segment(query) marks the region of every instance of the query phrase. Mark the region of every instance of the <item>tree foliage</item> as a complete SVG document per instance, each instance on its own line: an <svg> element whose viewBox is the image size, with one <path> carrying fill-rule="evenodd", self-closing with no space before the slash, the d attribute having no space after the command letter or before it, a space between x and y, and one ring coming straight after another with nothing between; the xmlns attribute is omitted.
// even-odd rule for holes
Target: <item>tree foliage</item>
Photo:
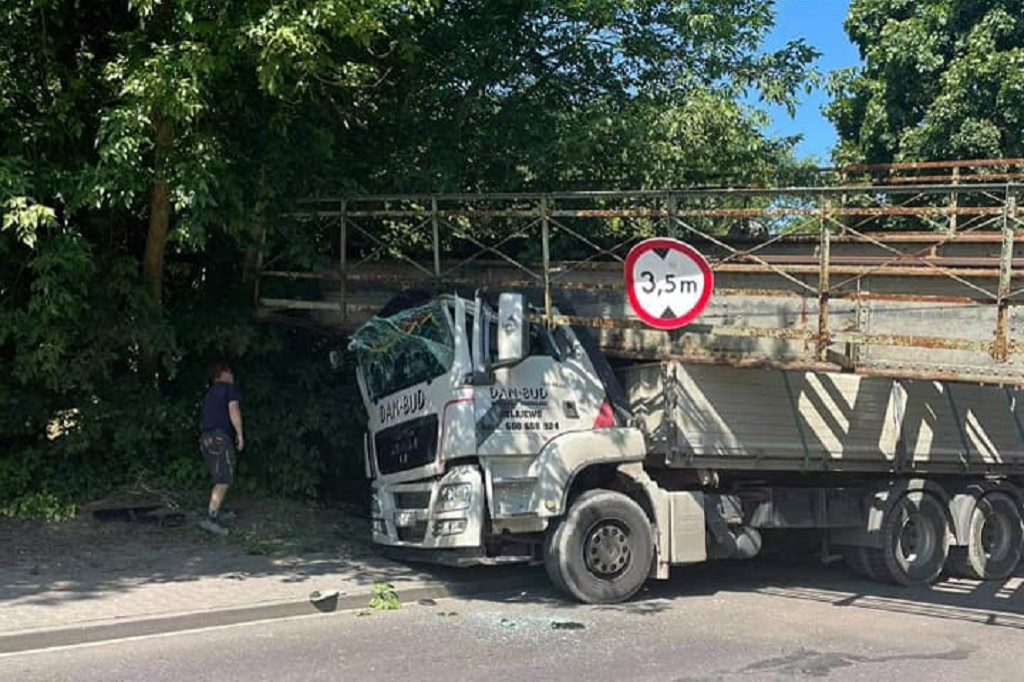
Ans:
<svg viewBox="0 0 1024 682"><path fill-rule="evenodd" d="M455 0L408 26L401 45L385 57L371 110L357 112L341 153L367 189L394 191L462 191L673 186L760 177L789 158L794 140L771 139L764 134L765 114L738 102L744 93L759 93L764 101L791 106L809 78L814 51L800 40L770 54L758 49L772 24L771 2L751 0L665 2L657 0L585 2L574 0L504 0L485 3Z"/></svg>
<svg viewBox="0 0 1024 682"><path fill-rule="evenodd" d="M853 0L845 26L852 41L858 46L865 66L837 72L830 84L833 100L827 114L836 125L841 143L836 155L843 161L891 162L913 160L1018 157L1024 155L1024 22L1019 1L1009 0Z"/></svg>
<svg viewBox="0 0 1024 682"><path fill-rule="evenodd" d="M329 340L259 325L251 315L252 266L264 238L313 263L323 247L280 218L298 198L325 191L496 190L664 186L758 178L791 161L794 141L765 135L766 117L742 98L756 92L764 101L791 106L809 78L813 51L800 41L768 54L759 48L773 21L770 0L485 0L226 0L214 3L203 0L0 0L0 502L31 493L70 496L153 473L185 485L203 481L193 439L204 361L225 355L238 362L249 426L248 481L270 491L310 497L358 470L358 420L337 419L353 396L349 378L331 374L322 359Z"/></svg>

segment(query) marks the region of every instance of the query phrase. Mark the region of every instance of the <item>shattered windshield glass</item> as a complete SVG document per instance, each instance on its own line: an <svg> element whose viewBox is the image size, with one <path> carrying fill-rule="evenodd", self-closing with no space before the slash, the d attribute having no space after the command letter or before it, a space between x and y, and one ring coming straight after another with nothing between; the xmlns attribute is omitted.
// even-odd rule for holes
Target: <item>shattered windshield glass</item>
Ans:
<svg viewBox="0 0 1024 682"><path fill-rule="evenodd" d="M375 401L384 396L445 374L452 365L454 353L453 336L448 316L442 304L435 302L403 311L389 317L374 317L355 333L349 347L356 352L360 373L370 398Z"/></svg>

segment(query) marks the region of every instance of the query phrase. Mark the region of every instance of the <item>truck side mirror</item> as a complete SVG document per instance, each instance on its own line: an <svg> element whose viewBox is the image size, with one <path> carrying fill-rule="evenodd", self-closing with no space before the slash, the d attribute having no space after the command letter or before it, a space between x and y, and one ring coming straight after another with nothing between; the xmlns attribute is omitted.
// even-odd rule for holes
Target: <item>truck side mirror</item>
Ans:
<svg viewBox="0 0 1024 682"><path fill-rule="evenodd" d="M478 290L474 302L474 317L472 329L471 348L471 359L474 377L479 378L487 372L487 361L484 347L485 343L485 333L487 321L487 317L483 298Z"/></svg>
<svg viewBox="0 0 1024 682"><path fill-rule="evenodd" d="M522 294L514 293L500 293L499 298L497 324L497 357L494 364L499 367L513 365L524 359L528 353L528 323L526 319L526 307L525 298Z"/></svg>

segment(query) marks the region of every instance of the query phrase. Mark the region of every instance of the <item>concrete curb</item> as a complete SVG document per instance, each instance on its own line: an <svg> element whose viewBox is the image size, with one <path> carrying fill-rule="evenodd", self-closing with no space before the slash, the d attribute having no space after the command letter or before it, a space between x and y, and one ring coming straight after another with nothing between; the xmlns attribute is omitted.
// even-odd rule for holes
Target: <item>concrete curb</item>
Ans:
<svg viewBox="0 0 1024 682"><path fill-rule="evenodd" d="M38 630L0 635L0 656L59 647L103 642L127 638L179 632L209 627L225 626L257 621L355 610L367 607L371 592L367 591L351 594L341 594L314 602L307 598L282 602L265 603L242 607L185 613L172 615L87 623L72 627ZM466 598L546 586L546 582L533 575L518 577L445 584L426 583L405 588L396 587L396 592L403 606L423 599Z"/></svg>

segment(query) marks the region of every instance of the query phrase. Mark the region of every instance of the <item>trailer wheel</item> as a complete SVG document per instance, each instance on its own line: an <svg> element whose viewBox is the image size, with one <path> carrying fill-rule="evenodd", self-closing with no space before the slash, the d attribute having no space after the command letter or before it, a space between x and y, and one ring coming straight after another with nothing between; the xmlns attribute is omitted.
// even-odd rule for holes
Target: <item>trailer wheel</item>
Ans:
<svg viewBox="0 0 1024 682"><path fill-rule="evenodd" d="M608 604L621 602L633 596L647 580L654 556L653 536L649 521L639 505L624 494L607 490L594 490L585 493L576 500L549 538L545 551L545 568L554 583L582 602Z"/></svg>
<svg viewBox="0 0 1024 682"><path fill-rule="evenodd" d="M971 515L966 546L950 548L949 573L962 577L983 580L993 580L1004 579L1012 575L1019 562L1024 551L1024 525L1019 507L1010 496L998 492L986 495L978 501Z"/></svg>
<svg viewBox="0 0 1024 682"><path fill-rule="evenodd" d="M869 573L878 579L908 586L920 586L932 584L941 573L949 553L949 529L944 507L934 496L920 491L911 491L902 496L886 514L881 527L883 544L882 548L870 548L867 552Z"/></svg>

